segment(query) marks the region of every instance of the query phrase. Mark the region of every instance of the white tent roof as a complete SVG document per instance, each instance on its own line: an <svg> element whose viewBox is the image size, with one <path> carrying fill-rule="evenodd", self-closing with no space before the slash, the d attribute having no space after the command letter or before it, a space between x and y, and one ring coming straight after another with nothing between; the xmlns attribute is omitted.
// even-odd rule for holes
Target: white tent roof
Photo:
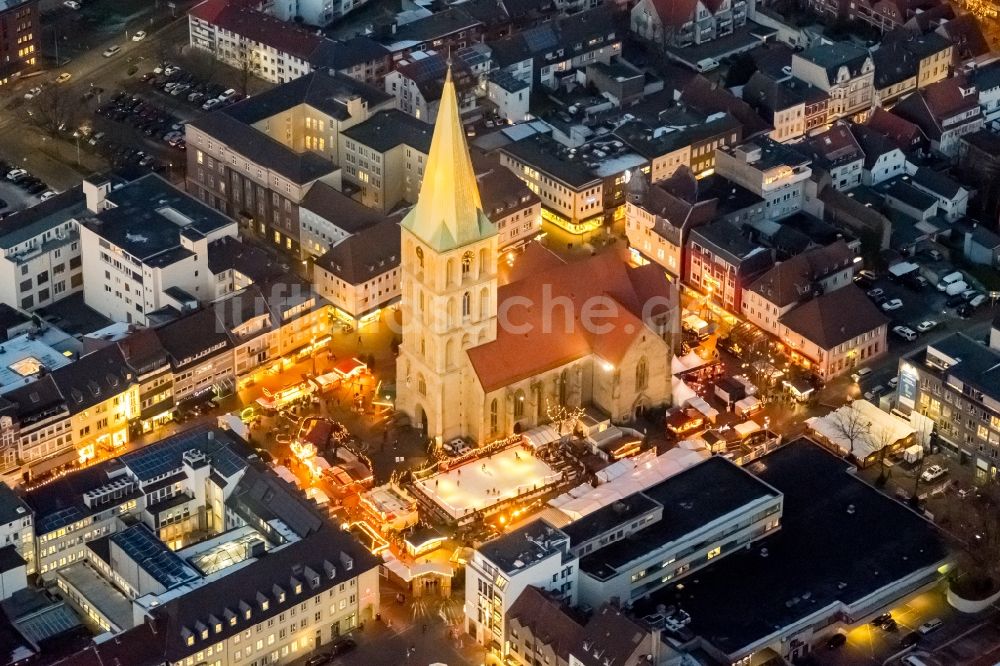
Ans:
<svg viewBox="0 0 1000 666"><path fill-rule="evenodd" d="M657 457L624 459L613 464L598 474L599 479L607 479L604 483L581 496L570 498L565 494L552 501L550 505L558 508L572 519L576 520L613 502L642 491L696 464L709 456L707 452L678 447L670 450Z"/></svg>
<svg viewBox="0 0 1000 666"><path fill-rule="evenodd" d="M849 423L846 419L855 417L849 415L851 410L857 411L861 423L867 425L854 441L853 452L855 458L862 460L877 452L884 440L891 444L907 438L915 433L909 422L883 411L867 400L856 400L849 404L845 405L823 417L812 417L805 422L814 431L836 446L845 454L851 453L851 442L842 431L844 428L838 427L838 423Z"/></svg>
<svg viewBox="0 0 1000 666"><path fill-rule="evenodd" d="M560 439L557 427L551 424L547 424L529 430L523 433L522 436L524 443L535 450L542 448ZM566 432L567 426L562 429Z"/></svg>
<svg viewBox="0 0 1000 666"><path fill-rule="evenodd" d="M741 438L744 438L755 432L759 431L762 429L761 425L752 420L749 420L742 423L736 424L733 428Z"/></svg>

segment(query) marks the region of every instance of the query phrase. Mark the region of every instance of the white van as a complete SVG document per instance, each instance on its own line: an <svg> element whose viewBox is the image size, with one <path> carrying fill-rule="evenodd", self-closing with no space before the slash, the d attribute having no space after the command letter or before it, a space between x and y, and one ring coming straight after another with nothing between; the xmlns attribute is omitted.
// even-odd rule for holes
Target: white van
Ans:
<svg viewBox="0 0 1000 666"><path fill-rule="evenodd" d="M963 280L958 280L960 281L953 282L947 285L944 290L947 295L952 296L967 291L969 288L968 284Z"/></svg>
<svg viewBox="0 0 1000 666"><path fill-rule="evenodd" d="M958 271L955 271L946 275L939 279L936 286L939 291L946 291L949 285L964 279L962 273Z"/></svg>
<svg viewBox="0 0 1000 666"><path fill-rule="evenodd" d="M926 662L914 655L907 655L902 658L901 663L905 666L929 666Z"/></svg>
<svg viewBox="0 0 1000 666"><path fill-rule="evenodd" d="M696 71L703 73L711 71L718 68L721 65L718 61L712 58L706 58L698 61L695 65Z"/></svg>

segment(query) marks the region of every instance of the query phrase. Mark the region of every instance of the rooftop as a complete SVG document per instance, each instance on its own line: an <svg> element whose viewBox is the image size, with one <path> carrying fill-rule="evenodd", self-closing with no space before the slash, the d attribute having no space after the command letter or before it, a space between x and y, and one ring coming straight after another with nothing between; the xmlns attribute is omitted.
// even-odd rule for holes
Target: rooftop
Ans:
<svg viewBox="0 0 1000 666"><path fill-rule="evenodd" d="M682 590L676 585L655 593L636 607L637 613L654 612L658 604L678 604L692 616L689 629L728 655L743 654L786 627L838 603L853 604L878 594L905 578L939 565L947 555L943 540L932 524L895 500L883 494L855 476L850 464L802 438L748 465L749 471L784 495L782 529L747 550L731 554L684 581Z"/></svg>
<svg viewBox="0 0 1000 666"><path fill-rule="evenodd" d="M352 140L378 153L384 153L400 145L407 145L424 154L429 154L433 130L433 125L417 119L411 115L397 109L375 113L365 121L355 125L341 132L342 136Z"/></svg>
<svg viewBox="0 0 1000 666"><path fill-rule="evenodd" d="M182 234L194 241L217 233L229 225L236 226L234 221L175 187L158 175L150 174L108 193L107 200L113 206L85 220L84 224L96 234L144 263L156 266L167 265L194 253L182 246L181 239Z"/></svg>
<svg viewBox="0 0 1000 666"><path fill-rule="evenodd" d="M661 519L621 540L592 552L581 559L580 570L598 579L607 579L624 569L627 565L658 547L675 542L715 521L747 508L756 502L779 496L776 490L720 455L707 459L645 490L641 493L664 508Z"/></svg>
<svg viewBox="0 0 1000 666"><path fill-rule="evenodd" d="M38 236L85 213L86 203L81 186L76 186L58 195L5 218L0 226L0 249L9 249Z"/></svg>
<svg viewBox="0 0 1000 666"><path fill-rule="evenodd" d="M537 561L564 551L568 541L567 535L544 520L537 519L522 527L481 545L477 551L507 574L511 575Z"/></svg>
<svg viewBox="0 0 1000 666"><path fill-rule="evenodd" d="M42 372L55 370L71 363L70 359L30 333L26 333L0 343L0 394L34 381Z"/></svg>
<svg viewBox="0 0 1000 666"><path fill-rule="evenodd" d="M387 219L359 231L334 246L314 262L316 266L352 285L362 284L399 266L401 237L398 221L391 219Z"/></svg>
<svg viewBox="0 0 1000 666"><path fill-rule="evenodd" d="M888 324L889 320L867 297L861 289L852 283L838 289L825 293L803 303L780 318L782 324L823 349L830 350L863 334ZM845 317L843 313L851 313L851 317Z"/></svg>
<svg viewBox="0 0 1000 666"><path fill-rule="evenodd" d="M581 156L577 157L575 151L571 153L569 149L547 136L536 135L511 143L501 149L518 160L535 168L575 189L579 189L598 183L599 179Z"/></svg>

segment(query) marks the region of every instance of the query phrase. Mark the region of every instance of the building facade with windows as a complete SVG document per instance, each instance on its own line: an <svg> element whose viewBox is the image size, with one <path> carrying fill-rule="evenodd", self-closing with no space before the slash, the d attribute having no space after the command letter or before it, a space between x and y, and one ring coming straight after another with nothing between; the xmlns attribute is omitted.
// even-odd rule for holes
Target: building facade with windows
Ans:
<svg viewBox="0 0 1000 666"><path fill-rule="evenodd" d="M34 71L41 49L40 2L36 0L7 0L0 5L0 87L17 80L21 75Z"/></svg>

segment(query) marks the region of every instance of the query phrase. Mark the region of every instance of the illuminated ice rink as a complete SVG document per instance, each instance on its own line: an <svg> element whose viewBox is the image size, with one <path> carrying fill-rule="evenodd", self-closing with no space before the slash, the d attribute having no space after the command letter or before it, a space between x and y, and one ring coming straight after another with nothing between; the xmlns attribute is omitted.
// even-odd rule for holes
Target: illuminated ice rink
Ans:
<svg viewBox="0 0 1000 666"><path fill-rule="evenodd" d="M472 511L487 509L493 505L518 497L559 479L561 474L520 447L513 447L486 458L476 459L446 472L439 473L417 482L416 486L429 498L455 519L459 518Z"/></svg>

